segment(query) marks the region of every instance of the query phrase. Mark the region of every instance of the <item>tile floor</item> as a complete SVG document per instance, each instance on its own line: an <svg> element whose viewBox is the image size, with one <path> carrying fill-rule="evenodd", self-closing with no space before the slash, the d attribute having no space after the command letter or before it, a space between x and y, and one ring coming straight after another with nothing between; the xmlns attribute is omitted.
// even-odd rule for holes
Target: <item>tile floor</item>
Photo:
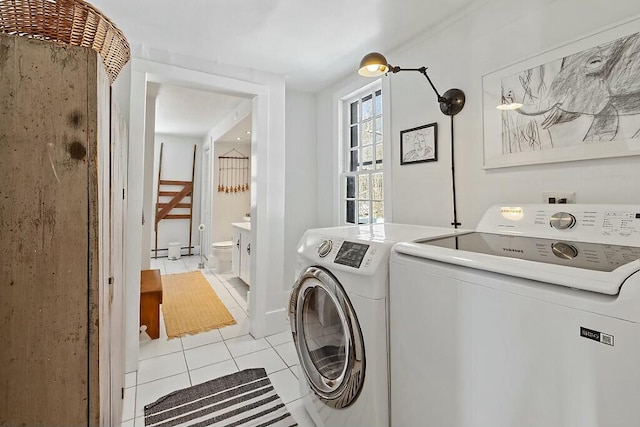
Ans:
<svg viewBox="0 0 640 427"><path fill-rule="evenodd" d="M169 340L164 329L164 321L161 315L161 337L153 341L145 333L141 333L138 371L126 374L122 427L144 427L144 406L175 390L187 387L248 368L264 367L275 389L301 427L314 427L313 423L302 404L298 387L299 366L291 335L288 331L256 340L249 333L249 320L247 316L247 296L248 286L231 274L223 275L214 274L209 268L201 270L216 293L237 321L236 325L228 326L221 329ZM152 259L151 269L160 269L162 274L172 274L198 270L199 255L171 261L166 258Z"/></svg>

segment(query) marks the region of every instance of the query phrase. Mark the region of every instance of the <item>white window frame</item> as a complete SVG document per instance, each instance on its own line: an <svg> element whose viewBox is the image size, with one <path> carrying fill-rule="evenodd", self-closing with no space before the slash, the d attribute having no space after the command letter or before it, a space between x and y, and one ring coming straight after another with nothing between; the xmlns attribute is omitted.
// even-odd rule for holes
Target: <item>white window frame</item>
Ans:
<svg viewBox="0 0 640 427"><path fill-rule="evenodd" d="M390 126L390 108L388 84L388 79L384 78L377 80L350 93L340 99L339 118L340 129L339 148L339 196L339 225L358 225L358 206L356 205L355 216L356 224L347 222L347 205L346 182L347 176L361 176L381 172L383 176L383 222L391 222L392 215L390 191L391 187L390 182L391 151ZM375 169L371 170L350 172L349 168L350 158L350 106L352 102L363 98L370 94L374 95L372 101L375 106L375 94L378 90L382 94L382 125L383 165L382 169ZM368 212L372 213L372 205L370 204ZM374 133L375 131L375 117L374 119ZM356 196L358 191L356 187Z"/></svg>

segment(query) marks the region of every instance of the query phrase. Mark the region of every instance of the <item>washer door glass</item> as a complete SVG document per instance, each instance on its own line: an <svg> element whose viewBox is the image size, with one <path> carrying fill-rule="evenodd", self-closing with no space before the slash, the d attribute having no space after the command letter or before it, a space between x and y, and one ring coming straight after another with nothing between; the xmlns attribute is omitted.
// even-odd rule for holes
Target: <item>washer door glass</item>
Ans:
<svg viewBox="0 0 640 427"><path fill-rule="evenodd" d="M310 387L325 404L337 408L342 408L351 404L358 396L364 382L365 362L364 345L360 328L355 312L344 290L332 274L319 267L309 267L298 279L292 293L289 307L289 311L294 340L302 370Z"/></svg>
<svg viewBox="0 0 640 427"><path fill-rule="evenodd" d="M327 379L336 380L345 372L347 365L347 339L339 311L324 288L317 286L310 289L305 296L302 312L303 332L303 338L312 363L320 374Z"/></svg>

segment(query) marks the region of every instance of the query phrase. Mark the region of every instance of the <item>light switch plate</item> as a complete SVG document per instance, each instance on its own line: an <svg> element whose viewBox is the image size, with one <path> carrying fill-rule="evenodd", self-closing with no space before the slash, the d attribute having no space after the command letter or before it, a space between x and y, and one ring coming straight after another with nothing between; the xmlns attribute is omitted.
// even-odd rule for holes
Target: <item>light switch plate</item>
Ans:
<svg viewBox="0 0 640 427"><path fill-rule="evenodd" d="M575 192L550 191L542 193L543 203L556 204L572 204L576 202Z"/></svg>

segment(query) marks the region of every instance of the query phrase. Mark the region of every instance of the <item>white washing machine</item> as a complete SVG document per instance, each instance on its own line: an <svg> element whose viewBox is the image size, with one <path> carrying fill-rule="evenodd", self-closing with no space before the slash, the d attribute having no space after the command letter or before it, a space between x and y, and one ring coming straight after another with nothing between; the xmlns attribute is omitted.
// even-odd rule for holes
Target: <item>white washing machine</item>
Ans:
<svg viewBox="0 0 640 427"><path fill-rule="evenodd" d="M640 205L528 205L514 207L494 206L486 212L476 231L448 238L396 245L390 259L390 324L393 331L390 341L392 426L426 425L460 427L638 427L640 421Z"/></svg>
<svg viewBox="0 0 640 427"><path fill-rule="evenodd" d="M392 245L399 241L411 241L423 238L455 234L454 229L388 224L367 226L354 226L308 230L298 245L298 278L292 291L289 307L289 316L295 345L300 362L301 377L299 381L305 407L316 424L321 427L361 426L372 427L389 425L388 338L388 261Z"/></svg>

